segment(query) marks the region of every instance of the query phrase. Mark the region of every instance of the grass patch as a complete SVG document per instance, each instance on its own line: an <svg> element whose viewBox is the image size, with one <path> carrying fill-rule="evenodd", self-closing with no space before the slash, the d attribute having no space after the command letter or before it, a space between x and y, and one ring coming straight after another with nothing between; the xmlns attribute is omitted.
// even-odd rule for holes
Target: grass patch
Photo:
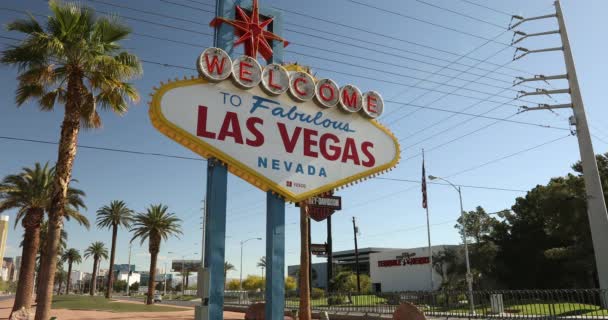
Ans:
<svg viewBox="0 0 608 320"><path fill-rule="evenodd" d="M386 299L384 298L373 295L351 295L352 303L339 304L335 304L331 306L358 306L362 307L367 306L372 306L386 303ZM328 306L328 299L324 297L319 299L311 299L311 306L316 307ZM289 307L295 306L299 306L299 297L293 298L286 298ZM348 299L346 294L345 296L347 300Z"/></svg>
<svg viewBox="0 0 608 320"><path fill-rule="evenodd" d="M152 305L148 305L136 303L131 303L117 302L112 300L108 300L101 296L97 296L93 297L89 296L53 296L52 309L87 310L121 312L172 312L186 310L183 308L178 308L166 306Z"/></svg>
<svg viewBox="0 0 608 320"><path fill-rule="evenodd" d="M599 306L586 304L574 303L528 303L526 304L505 304L504 308L506 313L524 315L536 315L543 316L547 315L566 316L576 316L580 315L591 316L604 316L608 315L608 310L602 310ZM446 309L440 308L436 310L440 312L459 313L468 313L469 311L467 304L457 308ZM491 312L490 308L480 308L475 308L475 312L479 314L490 314Z"/></svg>

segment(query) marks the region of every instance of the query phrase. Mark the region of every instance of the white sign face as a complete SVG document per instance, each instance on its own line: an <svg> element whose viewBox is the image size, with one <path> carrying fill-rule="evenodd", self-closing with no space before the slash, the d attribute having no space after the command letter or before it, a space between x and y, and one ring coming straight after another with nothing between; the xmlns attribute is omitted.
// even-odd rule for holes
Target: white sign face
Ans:
<svg viewBox="0 0 608 320"><path fill-rule="evenodd" d="M287 93L276 96L269 94L259 86L246 90L239 88L231 81L212 83L202 79L193 79L167 83L155 92L151 105L150 114L154 126L171 138L206 158L215 157L228 164L230 171L262 189L275 191L290 201L298 202L395 167L399 158L399 146L394 136L385 128L359 113L344 112L341 108L322 108L313 100L298 103Z"/></svg>

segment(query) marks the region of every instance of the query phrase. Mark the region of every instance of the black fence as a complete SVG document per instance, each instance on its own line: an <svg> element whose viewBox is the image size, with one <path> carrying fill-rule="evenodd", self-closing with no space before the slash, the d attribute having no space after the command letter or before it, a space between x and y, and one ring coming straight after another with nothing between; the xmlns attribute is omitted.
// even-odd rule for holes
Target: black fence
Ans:
<svg viewBox="0 0 608 320"><path fill-rule="evenodd" d="M408 302L414 304L428 316L433 317L451 318L542 319L608 319L608 310L601 306L608 307L608 291L596 289L578 290L542 290L474 291L470 300L467 291L408 292L364 294L344 293L333 293L328 295L317 292L313 295L311 302L313 310L320 311L326 311L330 314L335 313L366 314L392 314L401 303ZM242 292L238 293L226 294L225 303L247 305L264 301L264 294L259 292L253 293ZM288 293L286 297L286 309L290 310L299 308L299 298L296 293Z"/></svg>

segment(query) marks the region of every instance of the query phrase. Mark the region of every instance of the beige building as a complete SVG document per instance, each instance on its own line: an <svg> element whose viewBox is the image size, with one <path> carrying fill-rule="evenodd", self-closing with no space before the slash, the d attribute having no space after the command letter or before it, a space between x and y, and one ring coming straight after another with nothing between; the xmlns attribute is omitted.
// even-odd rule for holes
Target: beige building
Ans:
<svg viewBox="0 0 608 320"><path fill-rule="evenodd" d="M5 254L7 237L9 229L9 216L5 215L1 215L3 216L0 216L0 261L1 263L4 259Z"/></svg>

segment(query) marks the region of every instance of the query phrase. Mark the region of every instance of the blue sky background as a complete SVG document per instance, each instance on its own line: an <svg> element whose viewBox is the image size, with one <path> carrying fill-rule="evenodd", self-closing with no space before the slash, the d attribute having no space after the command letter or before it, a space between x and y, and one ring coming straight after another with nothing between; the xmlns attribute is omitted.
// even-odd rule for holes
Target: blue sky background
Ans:
<svg viewBox="0 0 608 320"><path fill-rule="evenodd" d="M508 15L458 0L310 1L260 0L261 5L287 9L285 38L293 42L287 49L285 60L311 66L318 76L332 78L340 84L352 83L364 90L375 89L387 100L414 104L503 118L513 115L524 102L510 101L517 93L507 88L515 76L564 74L563 58L559 52L533 55L507 65L520 71L496 67L511 62L514 50L501 43L510 43L512 34L504 31L510 19ZM387 102L381 122L388 125L401 140L403 155L399 167L382 177L419 180L421 175L421 147L426 149L427 173L447 177L456 184L518 190L526 190L570 171L570 165L579 159L576 137L568 136L569 131L502 122L488 126L495 121L425 109L409 114L417 109ZM76 159L73 176L80 181L76 186L86 191L87 216L93 221L97 209L115 199L121 199L138 212L153 203L164 203L183 220L184 236L162 244L159 267L172 258L200 258L201 208L205 190L205 162L100 151L80 148ZM212 37L198 33L213 33L208 26L214 11L212 0L150 0L142 1L91 0L82 2L105 12L119 13L136 33L123 45L145 60L193 68L196 57L203 49L212 45ZM419 183L375 179L340 192L344 208L334 217L334 251L353 248L351 218L356 216L360 229L359 247L374 246L412 248L426 245L426 230ZM581 2L565 0L563 6L597 154L608 151L608 113L605 106L605 76L608 72L604 56L608 46L602 39L608 30L604 15L608 8L608 2L599 0ZM103 113L104 127L99 130L81 132L79 144L196 157L189 151L160 134L151 126L147 113L147 104L152 87L170 78L195 75L195 71L144 63L144 76L135 82L143 98L124 117ZM40 112L33 102L16 109L14 101L16 70L2 65L0 96L0 136L57 141L64 108L58 106L55 112ZM226 260L239 267L240 240L265 236L265 194L232 175L229 180ZM428 185L433 244L450 244L460 242L454 224L459 213L457 193L448 186ZM0 176L11 174L35 162L56 161L56 146L0 139ZM481 189L465 187L463 193L465 210L480 205L490 212L509 208L525 192ZM472 1L500 11L531 16L553 12L552 0ZM286 213L286 259L289 266L299 261L299 209L289 206ZM68 222L69 246L83 251L92 241L103 241L110 247L110 231L95 229L87 230ZM23 15L6 9L28 10L36 14L48 14L46 1L23 0L5 0L0 7L0 21L3 25ZM517 115L511 119L566 128L570 111L551 112L538 111ZM261 274L254 264L265 253L264 240L246 243L243 274ZM132 260L140 270L148 270L147 245L134 244ZM117 263L127 263L129 234L121 229L118 238ZM523 41L522 45L531 48L559 46L557 35ZM7 256L20 255L21 227L9 233ZM525 32L553 30L558 24L552 19L524 25ZM325 242L325 223L313 223L312 242ZM552 103L568 101L568 97L556 96L554 101L545 97L525 99L533 102ZM182 19L178 20L112 6L107 3L135 8ZM146 37L141 34L191 43L186 45ZM92 261L85 261L79 268L86 271L92 270ZM351 26L387 36L382 37L345 26ZM2 48L14 41L0 37ZM443 7L469 16L465 17L433 6ZM21 37L1 30L1 37ZM554 82L554 88L564 88L565 82ZM322 18L336 23L315 20L305 15ZM489 78L476 79L494 69ZM550 141L554 141L530 151L523 151ZM362 5L356 2L373 5L385 11ZM159 24L192 30L176 30ZM405 14L431 23L415 21ZM447 95L423 88L456 94ZM233 278L239 277L237 271L228 275ZM497 37L494 43L483 40ZM465 35L445 27L469 33ZM15 213L10 211L11 223Z"/></svg>

